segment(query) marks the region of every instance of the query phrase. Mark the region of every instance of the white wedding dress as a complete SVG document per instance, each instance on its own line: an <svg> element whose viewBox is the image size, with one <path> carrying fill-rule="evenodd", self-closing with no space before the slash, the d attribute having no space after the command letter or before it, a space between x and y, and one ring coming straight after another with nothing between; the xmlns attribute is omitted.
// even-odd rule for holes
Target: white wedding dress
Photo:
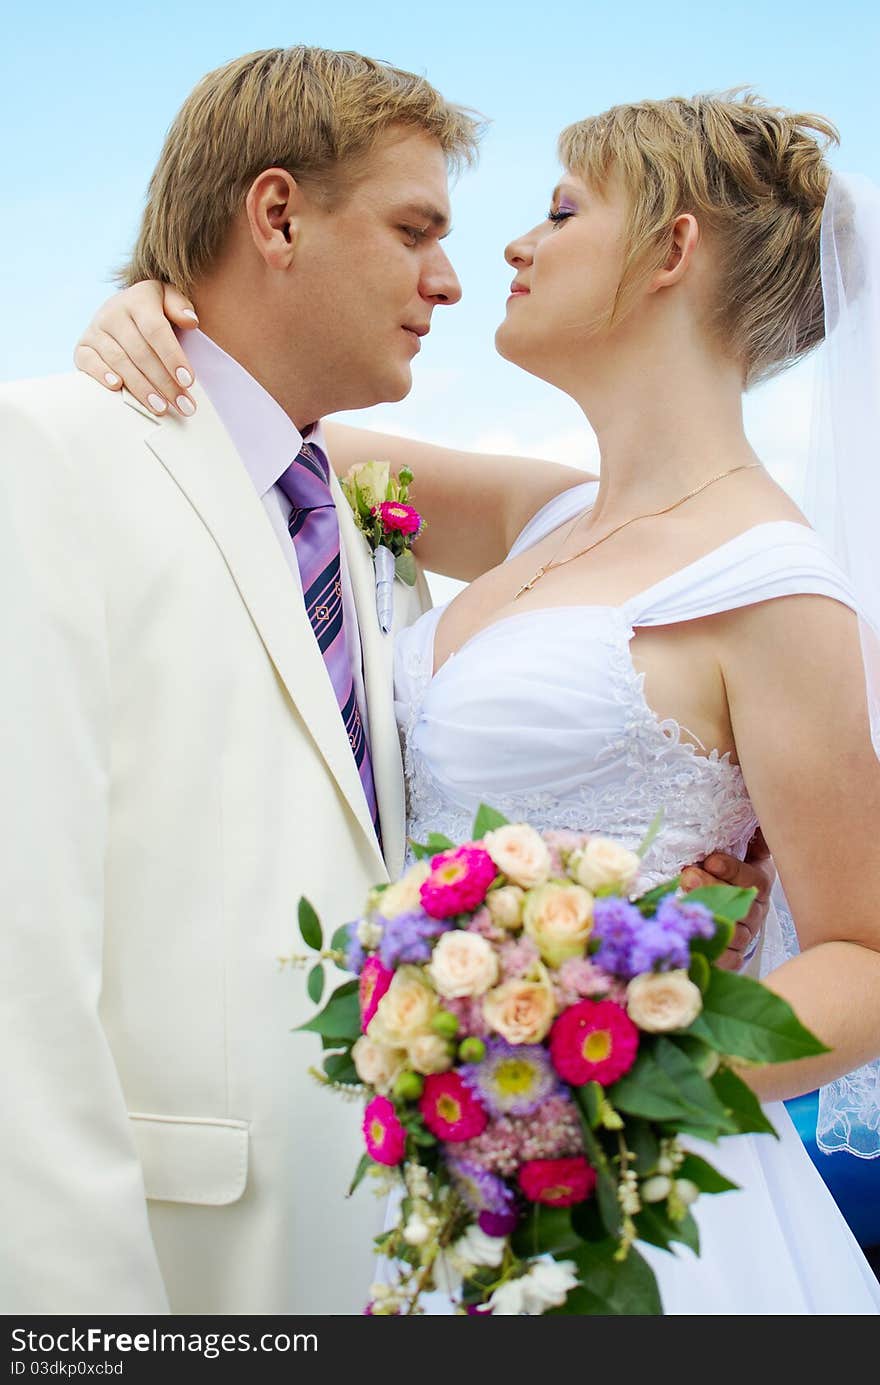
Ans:
<svg viewBox="0 0 880 1385"><path fill-rule="evenodd" d="M683 621L783 595L818 592L851 604L845 579L813 531L789 521L758 525L619 607L572 606L514 614L479 632L432 677L435 630L444 608L435 608L398 636L395 649L395 700L403 743L408 794L409 836L423 842L431 831L467 841L476 808L482 800L512 819L544 828L574 828L609 835L634 848L662 808L664 826L644 862L652 882L668 877L717 848L742 856L757 822L739 768L724 755L699 753L674 721L661 721L648 706L628 648L635 627ZM657 1274L665 1311L672 1314L871 1314L880 1312L880 1288L780 1102L765 1108L780 1136L737 1136L701 1151L741 1187L741 1191L701 1198L695 1209L703 1247L699 1260L683 1247L675 1255L639 1246ZM591 505L596 490L593 482L560 495L533 518L510 551L512 558Z"/></svg>

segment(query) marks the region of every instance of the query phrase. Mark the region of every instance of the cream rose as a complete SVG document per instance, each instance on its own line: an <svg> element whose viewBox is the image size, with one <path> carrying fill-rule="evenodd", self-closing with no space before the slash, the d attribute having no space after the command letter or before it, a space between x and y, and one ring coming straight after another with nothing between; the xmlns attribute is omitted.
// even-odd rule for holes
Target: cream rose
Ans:
<svg viewBox="0 0 880 1385"><path fill-rule="evenodd" d="M633 978L627 988L627 1012L631 1020L641 1029L648 1032L659 1033L686 1028L702 1011L702 996L700 990L689 978L685 970L674 970L666 973L646 974Z"/></svg>
<svg viewBox="0 0 880 1385"><path fill-rule="evenodd" d="M483 1013L487 1024L511 1044L537 1043L541 1041L549 1031L555 1016L555 1004L552 989L547 982L514 979L504 983L488 993L483 1001Z"/></svg>
<svg viewBox="0 0 880 1385"><path fill-rule="evenodd" d="M428 983L421 969L415 966L403 966L396 971L387 992L382 998L367 1031L370 1038L391 1047L405 1047L415 1038L430 1031L431 1021L439 1006L438 997Z"/></svg>
<svg viewBox="0 0 880 1385"><path fill-rule="evenodd" d="M397 1077L407 1064L407 1053L402 1049L389 1047L372 1039L366 1035L362 1035L352 1047L352 1058L361 1081L383 1094L388 1093Z"/></svg>
<svg viewBox="0 0 880 1385"><path fill-rule="evenodd" d="M379 895L376 907L379 914L386 919L392 919L403 913L421 908L420 888L431 872L430 862L426 860L419 862L397 882L391 885Z"/></svg>
<svg viewBox="0 0 880 1385"><path fill-rule="evenodd" d="M583 849L572 854L568 866L569 872L578 883L594 892L602 888L612 888L628 890L635 880L641 867L641 860L637 854L607 839L597 837L589 840Z"/></svg>
<svg viewBox="0 0 880 1385"><path fill-rule="evenodd" d="M411 1041L408 1047L409 1064L415 1072L425 1075L446 1072L453 1064L449 1043L436 1034L425 1034L418 1036Z"/></svg>
<svg viewBox="0 0 880 1385"><path fill-rule="evenodd" d="M577 884L549 882L532 891L526 896L523 913L524 932L537 946L543 960L549 965L557 967L571 958L584 956L587 942L593 926L593 897L587 889Z"/></svg>
<svg viewBox="0 0 880 1385"><path fill-rule="evenodd" d="M491 944L481 934L455 929L441 935L436 944L427 970L440 995L446 998L472 997L484 994L498 979L498 958Z"/></svg>
<svg viewBox="0 0 880 1385"><path fill-rule="evenodd" d="M521 926L523 902L525 897L524 892L518 885L506 885L490 891L486 898L486 904L493 922L497 926L509 931L514 931Z"/></svg>
<svg viewBox="0 0 880 1385"><path fill-rule="evenodd" d="M551 869L551 858L549 849L537 831L525 824L508 824L486 834L482 844L500 871L506 875L515 884L527 889L538 885L547 880Z"/></svg>
<svg viewBox="0 0 880 1385"><path fill-rule="evenodd" d="M358 487L366 503L371 506L377 506L386 501L390 474L390 463L375 461L355 464L349 469L346 480L357 481Z"/></svg>

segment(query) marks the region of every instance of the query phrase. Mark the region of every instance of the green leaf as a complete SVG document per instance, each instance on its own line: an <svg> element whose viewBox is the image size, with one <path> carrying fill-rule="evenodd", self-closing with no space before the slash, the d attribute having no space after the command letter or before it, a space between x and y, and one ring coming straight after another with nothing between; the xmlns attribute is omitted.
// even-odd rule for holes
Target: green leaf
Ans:
<svg viewBox="0 0 880 1385"><path fill-rule="evenodd" d="M307 946L318 952L323 948L323 934L320 922L317 914L310 902L304 896L299 899L298 910L298 917L300 932L303 939Z"/></svg>
<svg viewBox="0 0 880 1385"><path fill-rule="evenodd" d="M709 986L703 998L703 1010L687 1031L702 1038L712 1047L725 1054L758 1062L778 1062L795 1060L828 1052L827 1048L801 1024L788 1003L761 984L745 976L713 969Z"/></svg>
<svg viewBox="0 0 880 1385"><path fill-rule="evenodd" d="M616 1240L610 1239L600 1243L584 1243L568 1256L576 1263L580 1285L569 1293L566 1303L547 1315L662 1315L662 1305L654 1274L647 1262L632 1247L624 1261L615 1261Z"/></svg>
<svg viewBox="0 0 880 1385"><path fill-rule="evenodd" d="M455 849L455 843L443 834L430 832L426 845L431 855L440 854L447 851Z"/></svg>
<svg viewBox="0 0 880 1385"><path fill-rule="evenodd" d="M664 810L660 808L651 823L642 841L636 849L636 854L642 859L658 835L662 827L664 816Z"/></svg>
<svg viewBox="0 0 880 1385"><path fill-rule="evenodd" d="M471 836L473 841L482 840L488 832L508 824L508 820L501 814L482 802L479 807L475 818Z"/></svg>
<svg viewBox="0 0 880 1385"><path fill-rule="evenodd" d="M334 1082L347 1085L360 1085L361 1081L356 1069L349 1050L339 1053L333 1053L326 1055L323 1061L324 1070L328 1078Z"/></svg>
<svg viewBox="0 0 880 1385"><path fill-rule="evenodd" d="M716 920L715 932L710 938L694 937L690 940L689 945L691 956L701 956L711 963L716 961L724 952L729 945L735 926L730 920Z"/></svg>
<svg viewBox="0 0 880 1385"><path fill-rule="evenodd" d="M315 1004L319 1004L324 990L325 980L324 968L322 963L318 962L310 971L307 978L307 990L309 997Z"/></svg>
<svg viewBox="0 0 880 1385"><path fill-rule="evenodd" d="M704 1194L719 1194L724 1192L737 1190L739 1186L728 1179L710 1164L696 1154L688 1153L686 1157L676 1172L676 1177L691 1180Z"/></svg>
<svg viewBox="0 0 880 1385"><path fill-rule="evenodd" d="M574 1090L580 1116L582 1136L587 1157L596 1174L596 1201L603 1224L610 1235L615 1236L620 1232L621 1214L618 1200L616 1180L611 1172L607 1156L591 1124L590 1112L594 1109L596 1102L595 1094L589 1090L590 1083Z"/></svg>
<svg viewBox="0 0 880 1385"><path fill-rule="evenodd" d="M619 1110L651 1120L678 1122L691 1122L718 1135L735 1132L738 1128L728 1115L712 1088L687 1055L668 1039L659 1038L653 1046L644 1045L631 1071L609 1088L608 1098Z"/></svg>
<svg viewBox="0 0 880 1385"><path fill-rule="evenodd" d="M635 901L636 905L641 913L646 916L652 916L656 911L656 907L664 897L674 892L679 886L681 877L677 876L672 879L661 883Z"/></svg>
<svg viewBox="0 0 880 1385"><path fill-rule="evenodd" d="M395 557L395 575L408 586L414 586L417 578L417 569L415 560L412 553L409 549L405 549Z"/></svg>
<svg viewBox="0 0 880 1385"><path fill-rule="evenodd" d="M757 894L756 888L744 889L729 885L720 884L701 888L688 892L685 898L689 902L699 902L709 909L716 918L735 923L747 915Z"/></svg>
<svg viewBox="0 0 880 1385"><path fill-rule="evenodd" d="M706 956L697 952L692 952L688 974L691 981L704 993L707 989L710 981L711 973L710 963Z"/></svg>
<svg viewBox="0 0 880 1385"><path fill-rule="evenodd" d="M310 1020L297 1028L297 1032L314 1032L326 1037L344 1041L352 1041L359 1037L361 1030L361 1020L359 999L356 993L346 993L342 994L338 991L332 995L322 1011Z"/></svg>
<svg viewBox="0 0 880 1385"><path fill-rule="evenodd" d="M639 1239L669 1251L675 1243L681 1243L689 1247L695 1254L699 1255L699 1234L697 1224L689 1211L682 1220L678 1221L669 1216L664 1202L644 1206L634 1219Z"/></svg>
<svg viewBox="0 0 880 1385"><path fill-rule="evenodd" d="M648 1121L632 1117L627 1123L625 1133L627 1146L635 1156L636 1171L643 1177L651 1173L655 1168L660 1155L660 1146L656 1133Z"/></svg>
<svg viewBox="0 0 880 1385"><path fill-rule="evenodd" d="M532 1210L514 1234L511 1244L515 1254L524 1259L546 1253L565 1253L581 1244L581 1238L572 1225L571 1208L555 1208L534 1204Z"/></svg>
<svg viewBox="0 0 880 1385"><path fill-rule="evenodd" d="M729 1067L721 1066L711 1080L714 1089L725 1106L732 1114L737 1124L738 1130L743 1133L758 1132L778 1135L774 1127L764 1113L757 1096Z"/></svg>
<svg viewBox="0 0 880 1385"><path fill-rule="evenodd" d="M370 1156L365 1153L361 1157L356 1168L353 1178L348 1190L347 1196L350 1198L366 1174L373 1162Z"/></svg>
<svg viewBox="0 0 880 1385"><path fill-rule="evenodd" d="M345 953L348 946L348 924L343 924L333 932L330 944L331 949ZM334 962L335 967L343 971L347 971L348 969L345 964L344 960Z"/></svg>
<svg viewBox="0 0 880 1385"><path fill-rule="evenodd" d="M413 838L407 838L408 842L413 854L417 860L423 860L429 858L434 854L427 845L415 842Z"/></svg>
<svg viewBox="0 0 880 1385"><path fill-rule="evenodd" d="M588 1121L591 1128L595 1130L599 1126L603 1095L603 1090L599 1083L591 1081L578 1089L578 1099L582 1110Z"/></svg>

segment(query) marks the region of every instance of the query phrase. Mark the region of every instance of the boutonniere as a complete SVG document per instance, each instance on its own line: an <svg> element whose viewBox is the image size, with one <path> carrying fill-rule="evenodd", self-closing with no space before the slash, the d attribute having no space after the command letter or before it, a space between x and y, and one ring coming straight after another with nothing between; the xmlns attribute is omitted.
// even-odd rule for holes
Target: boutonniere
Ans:
<svg viewBox="0 0 880 1385"><path fill-rule="evenodd" d="M364 535L373 555L376 585L377 616L383 633L390 632L393 615L393 583L395 576L411 587L415 584L417 572L411 546L426 528L420 513L407 501L414 474L407 466L394 475L388 462L373 461L354 465L341 481L342 490L352 510L357 527Z"/></svg>

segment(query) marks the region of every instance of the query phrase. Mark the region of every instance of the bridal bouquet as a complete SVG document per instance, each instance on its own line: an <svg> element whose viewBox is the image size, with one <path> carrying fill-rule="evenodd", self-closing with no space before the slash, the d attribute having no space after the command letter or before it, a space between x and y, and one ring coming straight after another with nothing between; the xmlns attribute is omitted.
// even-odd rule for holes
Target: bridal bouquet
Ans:
<svg viewBox="0 0 880 1385"><path fill-rule="evenodd" d="M415 849L417 863L397 883L371 890L361 919L337 931L328 950L312 906L300 900L300 931L318 956L309 976L309 994L320 1002L327 958L355 973L302 1029L320 1034L325 1052L321 1080L344 1092L364 1094L364 1150L351 1189L369 1172L388 1174L400 1191L397 1223L376 1241L393 1266L387 1283L374 1285L368 1314L414 1314L432 1288L451 1295L461 1314L655 1314L663 1312L653 1272L636 1248L639 1241L671 1250L675 1242L700 1250L694 1207L700 1196L727 1192L736 1186L683 1143L683 1135L710 1141L741 1132L774 1132L754 1094L732 1067L807 1057L825 1051L784 1002L758 983L714 966L754 893L721 885L682 894L675 879L637 895L640 856L598 836L536 831L481 806L469 842L457 845L438 835Z"/></svg>

